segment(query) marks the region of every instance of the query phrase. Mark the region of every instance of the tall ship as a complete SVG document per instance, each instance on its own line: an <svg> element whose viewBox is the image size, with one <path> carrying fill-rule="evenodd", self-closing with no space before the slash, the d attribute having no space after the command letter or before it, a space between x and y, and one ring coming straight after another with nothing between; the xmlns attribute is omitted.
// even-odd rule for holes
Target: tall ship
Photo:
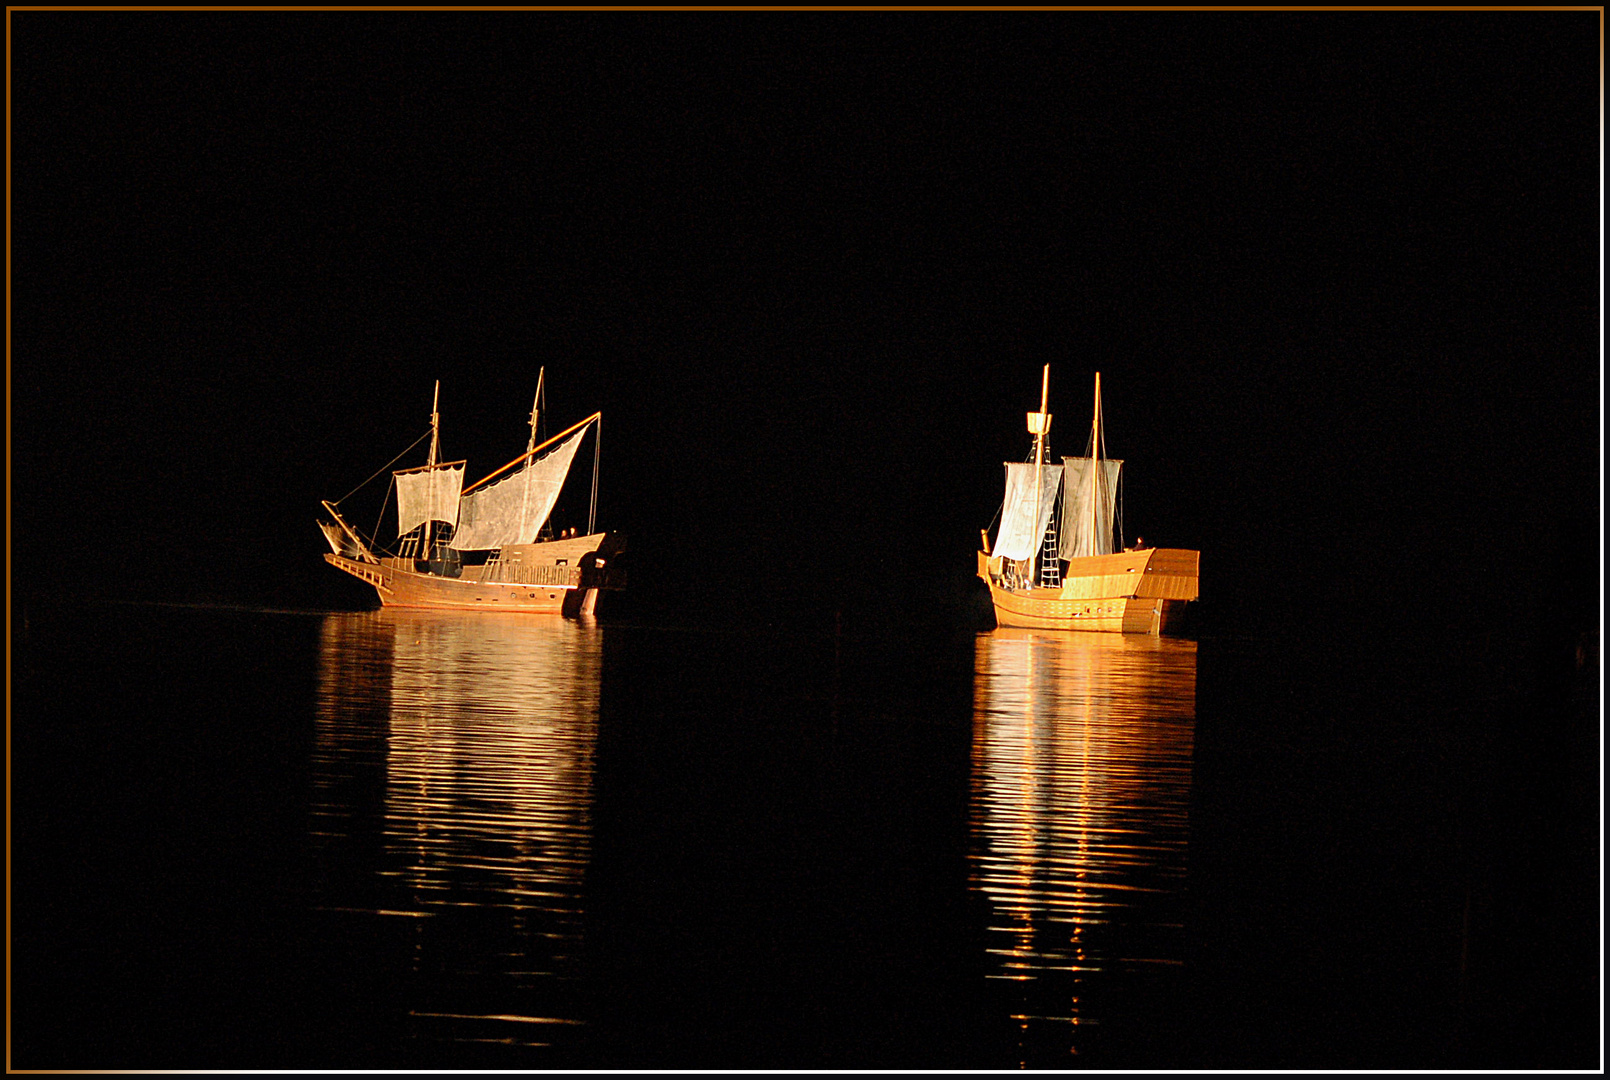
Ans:
<svg viewBox="0 0 1610 1080"><path fill-rule="evenodd" d="M323 557L336 568L373 586L386 607L485 610L593 615L601 590L623 588L626 577L616 562L626 543L618 534L595 531L601 414L597 412L547 439L538 440L544 402L543 375L540 371L525 452L476 482L464 486L465 461L440 461L439 381L433 399L427 463L394 471L381 514L395 493L397 518L396 542L388 549L359 533L340 512L343 500L321 502L331 519L318 522L332 550ZM554 534L548 522L584 439L593 434L593 470L587 529ZM425 440L425 435L376 474L376 478Z"/></svg>
<svg viewBox="0 0 1610 1080"><path fill-rule="evenodd" d="M1049 365L1045 365L1039 411L1027 413L1028 432L1035 437L1029 462L1006 464L1006 488L993 545L987 528L981 531L982 547L977 554L977 573L988 584L998 625L1043 629L1159 634L1179 629L1186 604L1198 598L1199 551L1145 547L1140 539L1128 550L1115 540L1117 498L1122 461L1105 455L1100 373L1096 373L1094 414L1085 455L1050 463L1048 440L1052 417L1048 411Z"/></svg>

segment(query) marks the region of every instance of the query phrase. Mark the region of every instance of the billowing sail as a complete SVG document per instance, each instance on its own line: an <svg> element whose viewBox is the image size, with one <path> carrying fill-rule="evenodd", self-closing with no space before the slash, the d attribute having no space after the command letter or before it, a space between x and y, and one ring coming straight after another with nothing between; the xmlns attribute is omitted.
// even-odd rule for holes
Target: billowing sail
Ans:
<svg viewBox="0 0 1610 1080"><path fill-rule="evenodd" d="M544 456L527 464L494 482L474 489L459 499L457 530L449 546L461 550L481 550L532 542L554 507L581 440L586 431L584 427Z"/></svg>
<svg viewBox="0 0 1610 1080"><path fill-rule="evenodd" d="M1065 472L1063 511L1059 527L1060 557L1066 559L1113 553L1116 492L1122 463L1121 459L1100 459L1100 470L1095 473L1095 491L1092 490L1092 459L1087 457L1063 457Z"/></svg>
<svg viewBox="0 0 1610 1080"><path fill-rule="evenodd" d="M1058 485L1062 478L1063 467L1054 465L1040 466L1038 506L1036 506L1035 479L1035 465L1023 463L1007 463L1006 491L1000 527L992 556L1017 561L1028 559L1038 551L1055 505Z"/></svg>
<svg viewBox="0 0 1610 1080"><path fill-rule="evenodd" d="M398 493L398 535L403 536L427 521L457 522L459 517L459 502L465 462L450 463L398 471L394 474Z"/></svg>

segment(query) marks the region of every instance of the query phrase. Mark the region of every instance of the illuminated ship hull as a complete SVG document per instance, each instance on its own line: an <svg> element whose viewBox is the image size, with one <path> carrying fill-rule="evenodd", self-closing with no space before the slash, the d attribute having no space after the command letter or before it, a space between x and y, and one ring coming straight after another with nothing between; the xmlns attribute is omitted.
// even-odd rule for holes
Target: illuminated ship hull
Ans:
<svg viewBox="0 0 1610 1080"><path fill-rule="evenodd" d="M625 547L624 540L616 534L597 533L585 536L505 547L497 560L478 566L452 566L405 558L381 558L377 563L326 552L325 561L374 587L383 607L536 612L571 615L593 615L600 590L624 587L624 572L610 563Z"/></svg>
<svg viewBox="0 0 1610 1080"><path fill-rule="evenodd" d="M1184 604L1197 599L1200 553L1196 550L1147 548L1137 536L1135 550L1120 550L1116 499L1123 462L1104 453L1100 373L1096 374L1092 425L1085 455L1061 457L1061 464L1050 463L1047 441L1052 419L1048 406L1050 365L1044 366L1040 409L1026 415L1027 431L1034 436L1033 452L1026 463L1005 462L1006 485L993 544L987 528L981 531L982 549L977 552L977 574L989 587L998 625L1017 628L1159 634L1178 627Z"/></svg>
<svg viewBox="0 0 1610 1080"><path fill-rule="evenodd" d="M525 452L472 485L463 485L465 461L441 461L437 397L433 399L430 430L413 444L430 439L427 465L393 471L386 498L396 491L397 535L395 547L386 548L359 533L340 512L339 501L322 503L331 520L318 523L332 551L323 556L332 566L374 587L383 607L593 615L600 590L624 588L625 579L616 558L626 547L620 534L595 531L601 413L596 413L539 443L544 377L540 371ZM586 533L551 539L549 520L582 440L590 431L593 435L594 462Z"/></svg>
<svg viewBox="0 0 1610 1080"><path fill-rule="evenodd" d="M983 551L977 552L978 574L990 588L997 623L1001 626L1161 635L1179 627L1185 604L1198 596L1199 551L1180 549L1149 549L1066 560L1060 587L1010 588L1003 576L1002 560Z"/></svg>

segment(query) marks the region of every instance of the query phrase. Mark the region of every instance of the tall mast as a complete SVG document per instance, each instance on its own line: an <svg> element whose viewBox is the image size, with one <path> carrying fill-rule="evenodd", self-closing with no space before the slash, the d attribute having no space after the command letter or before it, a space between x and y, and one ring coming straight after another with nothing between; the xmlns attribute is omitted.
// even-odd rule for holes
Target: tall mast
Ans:
<svg viewBox="0 0 1610 1080"><path fill-rule="evenodd" d="M1099 523L1099 480L1101 444L1100 443L1100 419L1101 407L1100 374L1098 371L1095 377L1095 400L1091 441L1091 469L1092 489L1090 502L1092 519L1091 530L1091 554L1098 554L1102 543L1098 538L1097 531Z"/></svg>
<svg viewBox="0 0 1610 1080"><path fill-rule="evenodd" d="M439 390L440 384L438 379L435 384L431 417L432 441L429 449L428 468L436 465L439 459Z"/></svg>
<svg viewBox="0 0 1610 1080"><path fill-rule="evenodd" d="M528 511L532 476L532 471L529 467L530 457L536 446L544 379L545 367L539 367L539 379L529 420L531 429L526 454L526 469L524 489L522 494L521 521L525 522L525 516Z"/></svg>
<svg viewBox="0 0 1610 1080"><path fill-rule="evenodd" d="M531 436L528 442L527 455L535 448L537 438L543 392L545 367L539 367L539 378L530 419Z"/></svg>
<svg viewBox="0 0 1610 1080"><path fill-rule="evenodd" d="M1045 420L1048 402L1049 363L1043 367L1042 384L1042 397L1039 410L1041 421L1037 427L1036 438L1036 465L1043 465L1044 439L1048 425Z"/></svg>
<svg viewBox="0 0 1610 1080"><path fill-rule="evenodd" d="M1042 382L1042 397L1038 413L1029 415L1029 430L1035 434L1034 462L1035 468L1033 480L1034 490L1034 512L1032 521L1037 524L1039 519L1045 437L1049 427L1050 418L1047 413L1048 397L1049 363L1043 367ZM1037 541L1029 560L1029 581L1034 582L1037 562L1040 556L1041 537Z"/></svg>
<svg viewBox="0 0 1610 1080"><path fill-rule="evenodd" d="M439 461L439 379L435 383L431 419L432 438L429 450L427 467L434 467ZM429 559L431 554L432 522L428 517L425 523L421 552L422 558Z"/></svg>
<svg viewBox="0 0 1610 1080"><path fill-rule="evenodd" d="M599 472L601 449L601 415L594 430L595 457L591 497L590 501L588 533L590 536L594 532L599 481Z"/></svg>

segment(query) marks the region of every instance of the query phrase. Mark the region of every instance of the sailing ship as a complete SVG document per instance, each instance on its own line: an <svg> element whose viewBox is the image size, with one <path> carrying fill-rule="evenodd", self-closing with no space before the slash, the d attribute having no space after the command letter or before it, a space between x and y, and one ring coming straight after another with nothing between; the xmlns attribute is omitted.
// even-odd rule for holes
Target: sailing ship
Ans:
<svg viewBox="0 0 1610 1080"><path fill-rule="evenodd" d="M1178 627L1186 603L1198 598L1199 551L1140 546L1125 551L1115 540L1115 512L1122 460L1105 457L1100 375L1096 374L1094 416L1086 455L1049 463L1048 437L1052 417L1048 411L1049 365L1045 365L1039 411L1027 414L1028 432L1035 437L1030 463L1006 463L1006 486L997 535L992 546L987 528L981 531L983 546L977 554L977 573L989 586L998 625L1011 627L1160 634Z"/></svg>
<svg viewBox="0 0 1610 1080"><path fill-rule="evenodd" d="M332 520L318 522L332 550L323 556L331 565L375 587L383 606L593 615L600 590L622 588L626 581L617 561L626 544L618 534L595 531L601 413L596 413L539 443L543 401L542 372L530 417L530 435L525 452L475 483L463 485L466 461L440 461L439 381L433 399L427 464L394 471L386 501L394 489L397 503L397 541L389 551L361 535L340 512L341 500L321 502ZM594 465L587 531L580 535L554 535L548 521L585 435L593 433ZM412 450L412 446L383 468L382 473Z"/></svg>

